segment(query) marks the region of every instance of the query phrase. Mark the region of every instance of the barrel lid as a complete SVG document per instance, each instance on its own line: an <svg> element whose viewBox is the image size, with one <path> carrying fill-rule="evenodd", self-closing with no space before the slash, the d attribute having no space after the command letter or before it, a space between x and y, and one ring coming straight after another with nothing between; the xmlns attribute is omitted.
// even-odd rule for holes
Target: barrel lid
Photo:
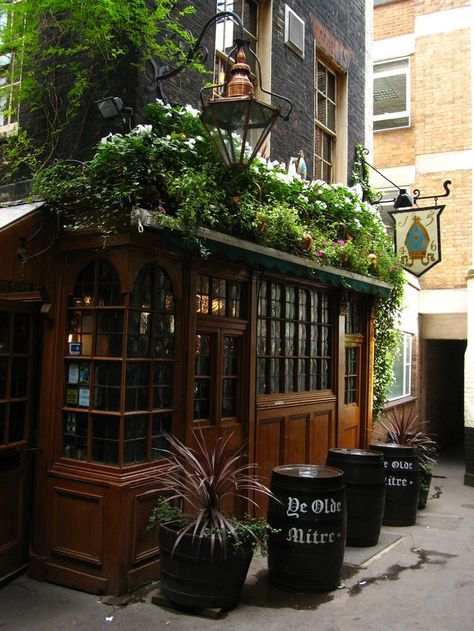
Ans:
<svg viewBox="0 0 474 631"><path fill-rule="evenodd" d="M331 448L328 452L336 455L355 456L359 456L379 458L383 453L379 451L370 450L366 450L357 448Z"/></svg>
<svg viewBox="0 0 474 631"><path fill-rule="evenodd" d="M391 443L374 443L370 444L370 448L375 450L379 450L382 452L386 452L390 450L401 453L412 454L417 453L417 449L414 445Z"/></svg>
<svg viewBox="0 0 474 631"><path fill-rule="evenodd" d="M277 475L286 476L294 478L334 478L339 477L343 474L341 470L336 468L320 465L298 464L289 464L275 467L272 472Z"/></svg>

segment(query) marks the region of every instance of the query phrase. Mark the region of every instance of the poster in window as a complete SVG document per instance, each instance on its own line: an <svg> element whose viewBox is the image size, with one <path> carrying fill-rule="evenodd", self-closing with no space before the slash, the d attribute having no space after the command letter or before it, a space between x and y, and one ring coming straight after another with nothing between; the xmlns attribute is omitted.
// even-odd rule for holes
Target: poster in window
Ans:
<svg viewBox="0 0 474 631"><path fill-rule="evenodd" d="M89 364L84 363L83 365L81 362L79 369L79 383L82 384L89 384Z"/></svg>
<svg viewBox="0 0 474 631"><path fill-rule="evenodd" d="M68 387L66 390L66 404L71 405L77 405L78 401L78 389L73 387L72 388Z"/></svg>
<svg viewBox="0 0 474 631"><path fill-rule="evenodd" d="M90 399L90 390L87 388L79 388L79 406L84 407L89 407Z"/></svg>
<svg viewBox="0 0 474 631"><path fill-rule="evenodd" d="M75 363L70 363L68 369L68 383L71 384L77 384L79 381L79 364Z"/></svg>

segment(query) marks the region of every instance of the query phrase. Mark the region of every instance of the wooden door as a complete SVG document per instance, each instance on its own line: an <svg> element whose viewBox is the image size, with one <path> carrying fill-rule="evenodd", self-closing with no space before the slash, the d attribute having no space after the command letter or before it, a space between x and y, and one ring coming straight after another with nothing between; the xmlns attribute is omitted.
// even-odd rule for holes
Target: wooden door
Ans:
<svg viewBox="0 0 474 631"><path fill-rule="evenodd" d="M32 494L33 446L31 440L32 435L33 401L34 386L33 379L34 360L33 353L34 346L33 333L34 315L25 309L0 305L0 515L0 583L14 576L26 567L28 560Z"/></svg>
<svg viewBox="0 0 474 631"><path fill-rule="evenodd" d="M340 356L339 387L338 424L337 441L338 447L351 449L361 447L361 413L364 395L363 371L364 351L365 351L363 330L364 324L362 302L350 299L346 305L344 314L340 316L340 339L339 350Z"/></svg>

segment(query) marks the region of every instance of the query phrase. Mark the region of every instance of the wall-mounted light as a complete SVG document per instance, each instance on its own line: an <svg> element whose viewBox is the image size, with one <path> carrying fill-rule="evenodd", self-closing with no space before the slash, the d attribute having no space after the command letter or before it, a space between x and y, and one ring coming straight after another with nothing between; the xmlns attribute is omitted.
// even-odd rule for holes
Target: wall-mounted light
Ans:
<svg viewBox="0 0 474 631"><path fill-rule="evenodd" d="M121 98L116 96L110 96L97 100L95 103L103 120L112 120L118 122L118 124L130 127L131 117L133 113L133 109L129 107L125 107Z"/></svg>

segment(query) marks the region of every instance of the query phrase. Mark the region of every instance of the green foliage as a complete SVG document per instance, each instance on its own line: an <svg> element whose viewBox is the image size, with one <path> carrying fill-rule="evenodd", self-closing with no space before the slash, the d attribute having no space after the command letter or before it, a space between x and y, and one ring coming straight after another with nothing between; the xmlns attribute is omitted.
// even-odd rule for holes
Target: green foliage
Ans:
<svg viewBox="0 0 474 631"><path fill-rule="evenodd" d="M356 191L341 185L317 181L309 182L288 174L282 164L256 159L248 170L229 170L220 161L193 108L167 105L157 102L147 108L147 124L138 126L128 134L109 135L99 143L93 159L86 163L66 161L41 170L36 179L35 192L43 196L62 217L66 228L110 233L129 224L131 209L138 207L147 209L164 225L184 230L186 236L193 236L199 227L206 227L283 251L307 257L315 261L381 279L394 287L388 300L378 299L375 334L374 412L376 417L383 409L392 374L392 365L397 346L396 320L402 304L404 275L393 251L392 241L387 235L378 210L359 198Z"/></svg>
<svg viewBox="0 0 474 631"><path fill-rule="evenodd" d="M137 69L142 69L146 60L154 56L178 64L182 62L185 52L178 42L192 42L192 37L187 30L180 26L180 18L195 10L189 4L180 11L175 10L176 0L156 0L150 3L139 0L26 0L14 3L4 0L0 4L0 10L8 11L8 20L0 31L0 55L13 55L7 74L7 83L15 84L15 93L12 108L16 113L19 103L27 105L28 109L40 115L44 127L35 139L45 164L53 156L62 135L75 123L75 133L79 139L88 112L94 101L108 92L110 84L124 61L134 64ZM9 173L23 165L10 162ZM201 70L199 62L190 65Z"/></svg>
<svg viewBox="0 0 474 631"><path fill-rule="evenodd" d="M186 445L174 436L166 434L165 437L170 446L170 450L164 450L165 456L162 461L167 467L160 476L160 484L172 494L166 498L162 497L150 516L149 522L152 527L159 523L175 522L178 533L173 550L177 548L184 535L189 533L196 539L197 553L199 553L200 543L203 538L210 538L212 551L217 541L225 554L229 542L237 548L248 542L265 549L268 527L265 522L247 517L240 519L223 511L223 507L228 498L247 501L257 506L256 502L246 495L261 494L272 497L271 491L259 481L254 472L254 465L243 462L245 458L242 449L232 452L229 447L230 436L217 438L213 447L208 447L202 433L193 432L197 446L196 450ZM167 508L166 504L177 500L191 507L193 514L187 516L183 515L171 505Z"/></svg>

